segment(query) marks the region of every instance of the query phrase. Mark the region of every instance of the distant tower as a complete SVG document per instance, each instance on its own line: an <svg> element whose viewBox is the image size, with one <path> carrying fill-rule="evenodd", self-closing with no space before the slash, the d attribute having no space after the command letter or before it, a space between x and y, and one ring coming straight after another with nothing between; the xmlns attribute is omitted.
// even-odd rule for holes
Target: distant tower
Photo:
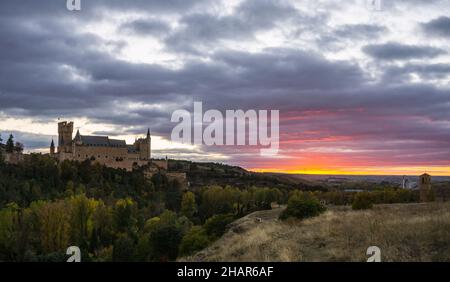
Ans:
<svg viewBox="0 0 450 282"><path fill-rule="evenodd" d="M53 137L51 142L50 149L50 156L54 156L55 154L55 147Z"/></svg>
<svg viewBox="0 0 450 282"><path fill-rule="evenodd" d="M420 198L420 202L424 202L431 201L432 199L431 177L429 174L425 173L421 175L419 180Z"/></svg>
<svg viewBox="0 0 450 282"><path fill-rule="evenodd" d="M402 188L405 189L409 188L409 179L405 176L403 176L402 183Z"/></svg>
<svg viewBox="0 0 450 282"><path fill-rule="evenodd" d="M65 121L63 122L59 122L58 125L58 153L65 152L70 153L72 150L72 142L73 126L73 122L68 123Z"/></svg>
<svg viewBox="0 0 450 282"><path fill-rule="evenodd" d="M151 140L150 129L148 129L147 134L145 139L138 139L137 143L139 148L140 156L141 159L143 160L150 161L151 159Z"/></svg>

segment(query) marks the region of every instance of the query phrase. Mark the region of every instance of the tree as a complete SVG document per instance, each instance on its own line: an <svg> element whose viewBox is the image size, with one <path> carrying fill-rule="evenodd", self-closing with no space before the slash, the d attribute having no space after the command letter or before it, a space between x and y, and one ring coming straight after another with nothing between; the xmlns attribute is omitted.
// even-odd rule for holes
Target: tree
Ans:
<svg viewBox="0 0 450 282"><path fill-rule="evenodd" d="M373 201L371 196L369 192L360 192L355 195L352 205L352 209L354 210L358 210L371 209L373 205L372 201Z"/></svg>
<svg viewBox="0 0 450 282"><path fill-rule="evenodd" d="M167 189L166 194L166 198L165 200L167 209L169 209L178 212L180 209L182 198L181 184L175 178L175 180L171 182Z"/></svg>
<svg viewBox="0 0 450 282"><path fill-rule="evenodd" d="M22 143L18 142L16 142L14 146L14 151L18 153L22 153L24 149L24 145Z"/></svg>
<svg viewBox="0 0 450 282"><path fill-rule="evenodd" d="M195 195L191 192L187 192L183 195L181 205L181 213L185 216L191 220L192 220L194 216L197 211L197 208L195 200Z"/></svg>
<svg viewBox="0 0 450 282"><path fill-rule="evenodd" d="M324 212L326 209L320 202L312 193L300 192L296 191L296 193L293 193L291 197L289 198L287 208L280 214L280 219L284 220L290 217L298 218L299 219L303 219L312 217L317 216Z"/></svg>
<svg viewBox="0 0 450 282"><path fill-rule="evenodd" d="M180 245L180 255L190 255L194 253L203 249L209 245L210 241L206 233L205 229L199 226L194 226L183 238Z"/></svg>
<svg viewBox="0 0 450 282"><path fill-rule="evenodd" d="M137 221L136 215L137 209L136 205L130 197L125 199L121 199L117 201L114 207L113 213L115 226L116 230L121 233L133 234L134 235L137 231L137 225L136 227Z"/></svg>
<svg viewBox="0 0 450 282"><path fill-rule="evenodd" d="M11 133L6 143L5 149L7 153L13 153L14 151L14 138L12 134Z"/></svg>
<svg viewBox="0 0 450 282"><path fill-rule="evenodd" d="M135 257L135 246L133 240L126 235L127 234L123 234L119 236L119 238L115 240L113 250L113 261L118 262L130 262L134 261Z"/></svg>
<svg viewBox="0 0 450 282"><path fill-rule="evenodd" d="M30 207L37 219L36 225L39 231L38 239L40 240L41 250L45 253L57 252L65 249L68 247L70 234L69 235L70 227L70 211L66 201L60 200L55 202L48 202L40 201L32 203Z"/></svg>
<svg viewBox="0 0 450 282"><path fill-rule="evenodd" d="M13 260L15 256L15 244L17 240L17 233L18 211L19 207L15 204L9 204L8 206L0 211L0 261Z"/></svg>
<svg viewBox="0 0 450 282"><path fill-rule="evenodd" d="M175 260L178 255L179 246L183 235L179 227L175 225L166 225L158 228L152 231L149 236L149 241L153 254L154 259L158 261L162 261Z"/></svg>
<svg viewBox="0 0 450 282"><path fill-rule="evenodd" d="M221 214L219 215L215 215L208 219L204 225L205 230L208 235L212 238L214 239L219 237L222 236L225 232L228 224L230 224L235 218L233 214Z"/></svg>
<svg viewBox="0 0 450 282"><path fill-rule="evenodd" d="M72 241L80 247L88 247L88 242L91 237L93 224L92 223L92 217L93 213L98 205L97 201L92 199L88 199L84 194L80 194L69 199L71 211L71 237Z"/></svg>
<svg viewBox="0 0 450 282"><path fill-rule="evenodd" d="M92 216L93 228L92 237L91 242L97 242L95 246L91 246L91 249L95 249L95 247L106 247L113 243L113 239L114 233L113 226L113 220L112 209L104 204L102 200L100 200Z"/></svg>

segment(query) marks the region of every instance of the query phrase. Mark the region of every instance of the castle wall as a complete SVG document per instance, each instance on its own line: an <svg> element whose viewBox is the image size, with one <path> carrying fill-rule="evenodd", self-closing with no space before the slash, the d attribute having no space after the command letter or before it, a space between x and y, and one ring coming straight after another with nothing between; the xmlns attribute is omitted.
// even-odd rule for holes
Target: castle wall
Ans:
<svg viewBox="0 0 450 282"><path fill-rule="evenodd" d="M81 162L87 159L90 159L102 165L105 165L109 167L116 168L125 169L129 171L132 170L134 164L140 166L148 164L147 160L140 160L138 153L128 153L128 149L123 147L81 146L74 146L74 153L67 153L61 152L59 156L61 161L66 160L72 160Z"/></svg>

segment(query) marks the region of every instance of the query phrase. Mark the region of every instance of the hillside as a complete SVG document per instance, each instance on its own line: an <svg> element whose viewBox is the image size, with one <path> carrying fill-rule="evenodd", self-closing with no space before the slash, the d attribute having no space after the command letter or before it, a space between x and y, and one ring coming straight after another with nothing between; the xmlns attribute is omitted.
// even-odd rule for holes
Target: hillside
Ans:
<svg viewBox="0 0 450 282"><path fill-rule="evenodd" d="M325 186L316 182L303 179L292 175L271 173L259 173L248 171L243 168L219 163L203 163L180 160L169 160L169 169L173 171L185 172L192 188L198 188L213 185L218 185L223 186L228 185L240 188L248 188L253 186L260 187L269 187L282 189L321 190L326 190Z"/></svg>
<svg viewBox="0 0 450 282"><path fill-rule="evenodd" d="M450 203L432 203L428 204L405 204L379 205L368 211L352 211L348 207L332 208L321 216L301 222L300 221L280 222L277 218L282 209L277 209L269 211L259 211L248 215L236 221L230 225L230 229L224 236L209 247L193 256L182 259L189 261L365 261L367 248L374 245L381 248L383 261L450 261ZM257 219L262 218L262 223Z"/></svg>

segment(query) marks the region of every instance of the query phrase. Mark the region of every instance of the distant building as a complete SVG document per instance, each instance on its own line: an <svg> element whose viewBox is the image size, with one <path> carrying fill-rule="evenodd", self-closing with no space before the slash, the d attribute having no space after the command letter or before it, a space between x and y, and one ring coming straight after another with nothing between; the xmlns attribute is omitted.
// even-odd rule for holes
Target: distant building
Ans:
<svg viewBox="0 0 450 282"><path fill-rule="evenodd" d="M433 200L432 198L433 196L431 184L431 177L429 174L425 173L419 177L419 184L420 198L420 202L425 202Z"/></svg>
<svg viewBox="0 0 450 282"><path fill-rule="evenodd" d="M407 176L403 176L401 185L402 189L407 189L414 190L418 189L418 187L416 182L410 180Z"/></svg>

